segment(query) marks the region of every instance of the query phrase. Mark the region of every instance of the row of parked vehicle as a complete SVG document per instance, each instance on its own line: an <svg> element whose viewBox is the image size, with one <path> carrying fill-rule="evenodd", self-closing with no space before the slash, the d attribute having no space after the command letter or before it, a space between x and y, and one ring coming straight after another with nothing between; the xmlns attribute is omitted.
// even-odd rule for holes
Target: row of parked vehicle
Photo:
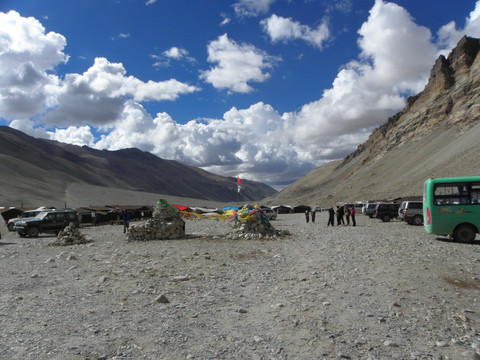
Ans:
<svg viewBox="0 0 480 360"><path fill-rule="evenodd" d="M405 201L401 203L389 203L385 202L375 203L368 203L363 206L362 213L372 218L376 218L381 220L384 222L388 222L394 219L398 219L406 222L411 225L423 225L423 203L420 201Z"/></svg>

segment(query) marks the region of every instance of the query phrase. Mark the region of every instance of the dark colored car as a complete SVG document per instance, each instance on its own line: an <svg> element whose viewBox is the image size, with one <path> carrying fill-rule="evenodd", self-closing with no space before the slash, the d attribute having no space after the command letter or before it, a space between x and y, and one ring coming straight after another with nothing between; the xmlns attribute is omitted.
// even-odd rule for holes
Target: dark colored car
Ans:
<svg viewBox="0 0 480 360"><path fill-rule="evenodd" d="M79 226L79 219L76 210L68 209L63 209L61 210L58 209L54 210L47 210L42 212L35 217L31 218L26 218L16 222L13 229L15 231L22 237L28 236L32 237L36 237L41 233L52 233L56 235L61 231L65 229L65 227L71 223L73 223L77 226Z"/></svg>
<svg viewBox="0 0 480 360"><path fill-rule="evenodd" d="M388 222L392 219L394 219L398 217L398 212L400 205L401 204L395 203L379 203L376 208L373 214L373 217L380 219L384 222Z"/></svg>

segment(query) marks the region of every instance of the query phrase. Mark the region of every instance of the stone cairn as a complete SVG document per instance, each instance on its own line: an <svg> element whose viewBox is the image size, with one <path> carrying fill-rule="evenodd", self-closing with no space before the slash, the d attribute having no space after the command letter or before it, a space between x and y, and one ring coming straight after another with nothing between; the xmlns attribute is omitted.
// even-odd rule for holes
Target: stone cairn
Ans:
<svg viewBox="0 0 480 360"><path fill-rule="evenodd" d="M127 233L127 241L140 241L159 240L176 239L185 237L185 223L182 218L177 209L163 200L159 200L155 207L152 218L141 224L130 226Z"/></svg>
<svg viewBox="0 0 480 360"><path fill-rule="evenodd" d="M232 233L226 235L226 238L233 239L251 239L274 238L290 235L289 231L280 231L275 229L260 208L243 208L238 211L235 220L234 229Z"/></svg>
<svg viewBox="0 0 480 360"><path fill-rule="evenodd" d="M66 246L71 245L86 244L92 242L92 240L88 240L80 231L78 227L77 228L72 221L64 230L59 232L56 240L49 245Z"/></svg>

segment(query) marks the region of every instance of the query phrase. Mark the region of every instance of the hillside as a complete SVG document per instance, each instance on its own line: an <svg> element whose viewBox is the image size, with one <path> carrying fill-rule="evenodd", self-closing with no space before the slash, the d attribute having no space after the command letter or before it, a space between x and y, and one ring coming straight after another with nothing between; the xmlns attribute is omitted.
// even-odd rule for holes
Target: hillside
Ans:
<svg viewBox="0 0 480 360"><path fill-rule="evenodd" d="M363 201L371 199L390 199L422 194L425 179L435 177L480 175L480 58L479 54L480 40L464 37L447 58L440 56L433 66L428 83L422 92L408 99L404 109L392 117L382 126L374 130L367 141L342 160L332 161L313 170L294 183L266 201L271 204L286 203L320 205L326 206L339 201Z"/></svg>
<svg viewBox="0 0 480 360"><path fill-rule="evenodd" d="M195 167L185 165L175 161L166 160L138 149L127 149L115 151L98 150L47 140L34 138L12 128L0 126L0 206L39 206L43 205L64 206L102 205L109 204L145 204L144 198L156 200L160 194L178 197L191 198L207 201L226 202L235 201L237 196L237 178L219 176ZM239 201L247 201L264 198L275 193L274 189L261 183L242 179L242 190L239 195Z"/></svg>

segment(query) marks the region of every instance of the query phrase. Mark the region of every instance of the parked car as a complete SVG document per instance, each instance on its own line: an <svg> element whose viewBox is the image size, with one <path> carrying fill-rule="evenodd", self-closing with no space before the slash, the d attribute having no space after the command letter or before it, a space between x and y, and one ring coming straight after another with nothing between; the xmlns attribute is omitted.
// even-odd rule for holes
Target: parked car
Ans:
<svg viewBox="0 0 480 360"><path fill-rule="evenodd" d="M365 215L367 215L370 217L374 216L373 215L374 210L375 211L377 203L368 203L364 205L362 209L362 213Z"/></svg>
<svg viewBox="0 0 480 360"><path fill-rule="evenodd" d="M16 222L25 218L29 218L34 217L41 213L41 212L45 210L28 210L23 212L18 216L20 217L13 218L8 220L7 226L9 231L13 231L14 226Z"/></svg>
<svg viewBox="0 0 480 360"><path fill-rule="evenodd" d="M275 220L277 216L277 213L273 210L270 208L263 207L264 208L260 208L268 219L269 220Z"/></svg>
<svg viewBox="0 0 480 360"><path fill-rule="evenodd" d="M77 211L72 209L56 209L52 210L47 210L43 211L35 217L25 218L16 222L12 230L19 232L17 233L22 237L26 237L27 235L31 237L36 237L41 233L52 233L56 235L61 231L65 229L66 226L73 222L77 226L79 226L79 221Z"/></svg>
<svg viewBox="0 0 480 360"><path fill-rule="evenodd" d="M408 224L413 225L422 225L423 223L423 202L419 201L407 201L405 205L405 207L403 211L403 220L407 222Z"/></svg>
<svg viewBox="0 0 480 360"><path fill-rule="evenodd" d="M374 212L373 217L380 219L384 222L388 222L392 219L394 219L398 217L398 212L400 205L401 204L395 203L378 203Z"/></svg>

